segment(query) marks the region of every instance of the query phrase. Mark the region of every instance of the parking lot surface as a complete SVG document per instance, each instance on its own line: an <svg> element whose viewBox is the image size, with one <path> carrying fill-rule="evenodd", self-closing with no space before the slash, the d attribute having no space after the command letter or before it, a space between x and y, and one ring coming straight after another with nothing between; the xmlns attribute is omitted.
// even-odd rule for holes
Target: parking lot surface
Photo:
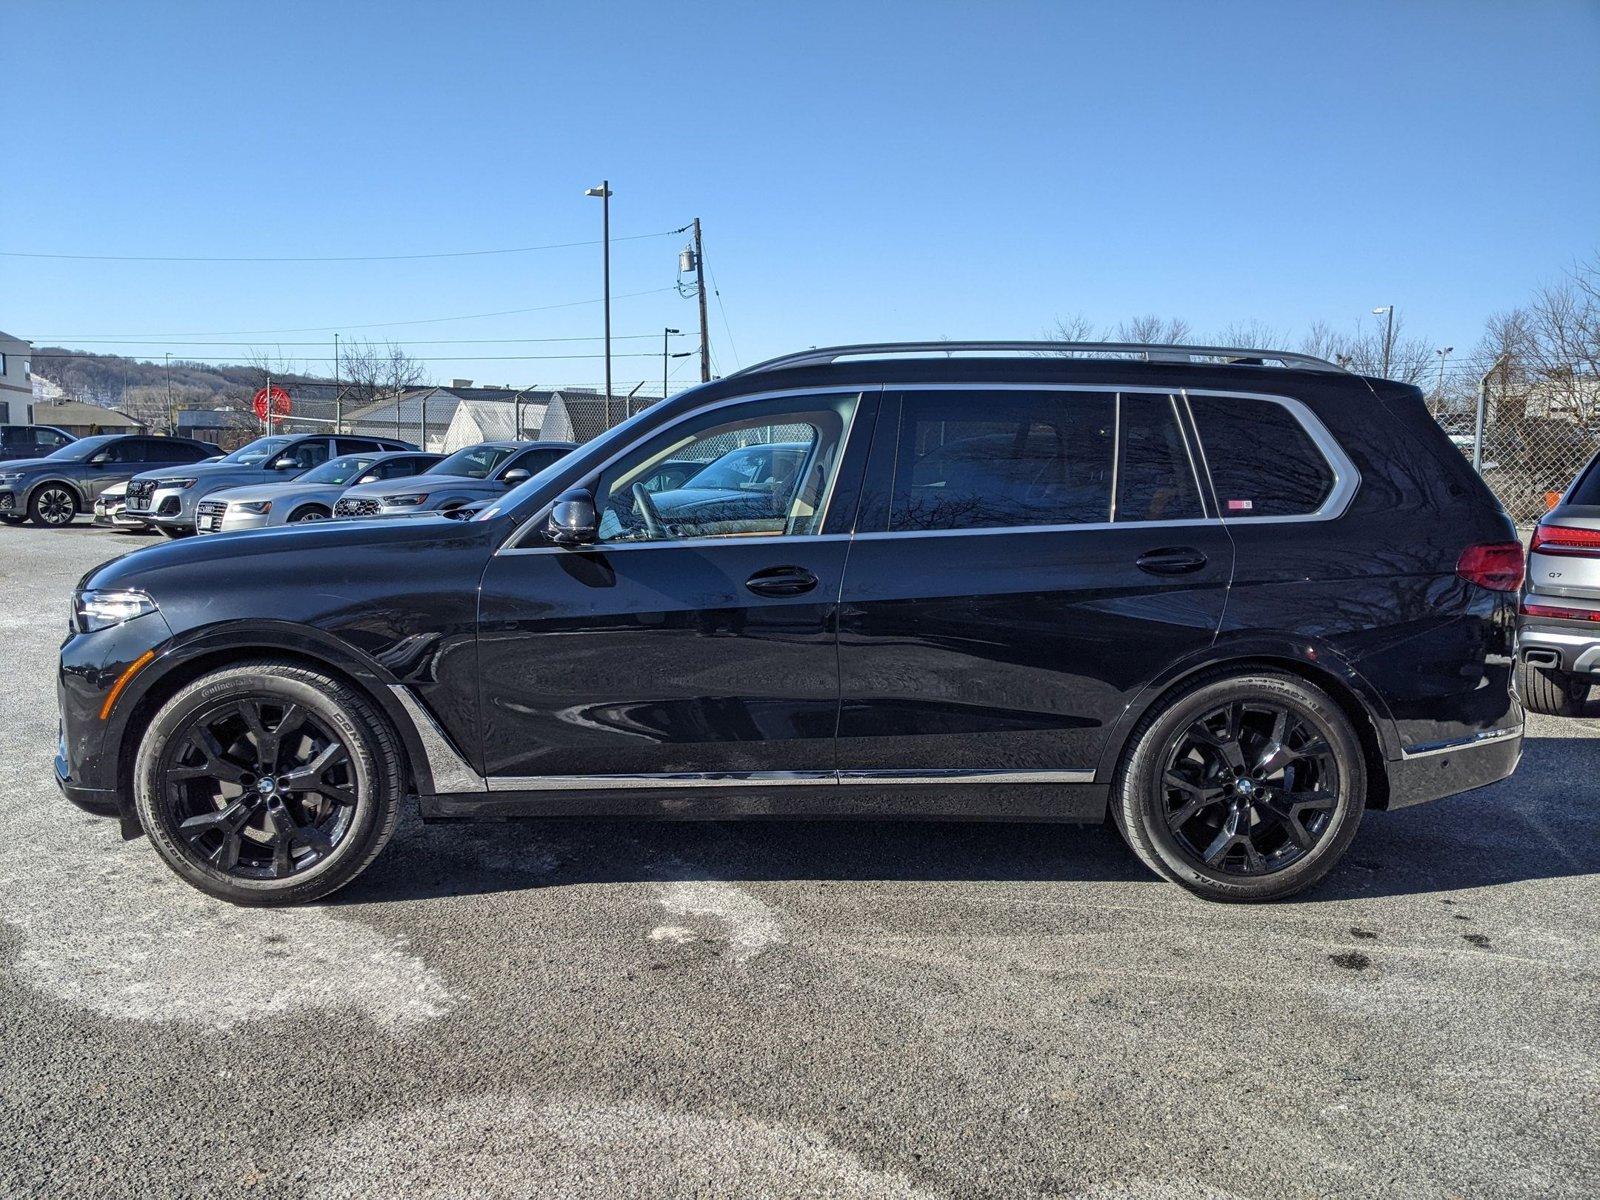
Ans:
<svg viewBox="0 0 1600 1200"><path fill-rule="evenodd" d="M235 910L178 883L147 845L66 804L50 778L56 726L53 670L73 584L92 565L149 542L80 524L64 531L0 527L0 628L7 666L0 718L0 1195L973 1197L1592 1196L1600 1192L1600 711L1585 720L1534 719L1518 776L1491 789L1391 815L1369 814L1344 864L1311 895L1271 906L1210 906L1154 879L1107 830L1025 825L540 823L425 827L411 819L371 870L325 905L300 910Z"/></svg>

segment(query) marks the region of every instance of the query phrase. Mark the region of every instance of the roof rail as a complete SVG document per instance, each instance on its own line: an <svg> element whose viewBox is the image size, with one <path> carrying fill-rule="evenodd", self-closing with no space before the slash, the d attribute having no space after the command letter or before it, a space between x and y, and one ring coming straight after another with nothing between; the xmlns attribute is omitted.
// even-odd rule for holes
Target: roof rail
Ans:
<svg viewBox="0 0 1600 1200"><path fill-rule="evenodd" d="M1324 372L1348 373L1344 367L1313 356L1279 350L1117 342L1021 341L919 341L892 343L871 343L818 348L786 354L736 371L730 378L796 367L830 364L844 357L865 357L882 358L908 354L979 353L997 352L1071 356L1137 357L1146 361L1187 362L1216 359L1224 363L1259 365L1275 362L1286 368L1298 368Z"/></svg>

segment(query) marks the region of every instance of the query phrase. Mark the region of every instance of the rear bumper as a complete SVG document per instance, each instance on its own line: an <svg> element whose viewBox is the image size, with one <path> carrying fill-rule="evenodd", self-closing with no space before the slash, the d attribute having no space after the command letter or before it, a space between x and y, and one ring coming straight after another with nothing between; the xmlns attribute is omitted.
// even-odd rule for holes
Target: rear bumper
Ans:
<svg viewBox="0 0 1600 1200"><path fill-rule="evenodd" d="M1518 658L1547 668L1569 673L1600 675L1600 623L1561 622L1553 623L1524 624L1518 631Z"/></svg>
<svg viewBox="0 0 1600 1200"><path fill-rule="evenodd" d="M1519 726L1440 746L1410 752L1401 759L1387 763L1389 794L1387 808L1391 810L1439 799L1493 784L1510 776L1516 769L1522 753L1523 729Z"/></svg>

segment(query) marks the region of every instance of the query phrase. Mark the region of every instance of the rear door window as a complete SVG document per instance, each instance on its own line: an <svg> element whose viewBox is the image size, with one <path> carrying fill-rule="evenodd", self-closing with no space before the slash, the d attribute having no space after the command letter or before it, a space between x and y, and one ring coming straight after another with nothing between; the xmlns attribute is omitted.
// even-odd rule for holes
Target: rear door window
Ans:
<svg viewBox="0 0 1600 1200"><path fill-rule="evenodd" d="M901 532L1102 523L1110 520L1116 397L1109 392L972 390L904 394L888 529Z"/></svg>
<svg viewBox="0 0 1600 1200"><path fill-rule="evenodd" d="M1600 456L1596 456L1582 473L1571 490L1567 503L1574 505L1600 506Z"/></svg>
<svg viewBox="0 0 1600 1200"><path fill-rule="evenodd" d="M1315 513L1327 501L1335 482L1333 470L1300 421L1285 406L1271 401L1237 397L1191 395L1189 399L1223 519L1232 520L1278 516L1299 516Z"/></svg>
<svg viewBox="0 0 1600 1200"><path fill-rule="evenodd" d="M1178 419L1176 402L1173 396L1142 393L1121 393L1118 404L1119 421L1116 522L1139 522L1199 519L1205 516L1195 469Z"/></svg>

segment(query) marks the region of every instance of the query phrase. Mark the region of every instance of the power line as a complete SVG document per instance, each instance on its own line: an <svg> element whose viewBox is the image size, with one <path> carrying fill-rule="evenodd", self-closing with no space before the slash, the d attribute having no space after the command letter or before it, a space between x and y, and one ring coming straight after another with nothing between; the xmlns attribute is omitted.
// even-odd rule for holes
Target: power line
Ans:
<svg viewBox="0 0 1600 1200"><path fill-rule="evenodd" d="M374 255L309 256L201 256L85 254L0 250L0 257L85 261L203 263L310 263L400 261L475 257L516 254L599 245L599 238L581 241L503 248L440 252ZM639 240L679 235L689 227L685 226L677 229L611 238L612 242Z"/></svg>
<svg viewBox="0 0 1600 1200"><path fill-rule="evenodd" d="M715 295L728 339L730 349L735 360L736 369L740 364L740 360L726 314L725 306L713 272L708 269L708 273L711 278L713 294Z"/></svg>
<svg viewBox="0 0 1600 1200"><path fill-rule="evenodd" d="M114 333L90 334L34 334L34 340L39 343L83 340L89 337L136 337L157 343L169 338L200 337L266 336L295 333L330 333L411 325L432 324L520 315L603 303L600 297L510 310L429 318L357 324L344 324L320 327L298 327L267 330L223 331L190 331L156 334ZM665 287L612 296L613 300L660 294L669 291L676 291L675 287Z"/></svg>
<svg viewBox="0 0 1600 1200"><path fill-rule="evenodd" d="M449 356L411 355L412 360L423 362L533 361L559 361L602 360L606 355L599 354L540 355L473 355ZM29 356L32 361L57 361L103 359L109 356L86 353L35 353ZM248 367L252 365L235 357L202 356L184 360L188 364ZM333 357L312 357L292 356L294 363L334 363ZM613 353L612 358L659 358L659 353L643 352L630 352L619 354ZM161 364L148 362L144 365L157 366Z"/></svg>
<svg viewBox="0 0 1600 1200"><path fill-rule="evenodd" d="M598 342L604 340L597 336L566 336L562 337L493 338L479 339L401 339L389 343L402 346L453 345L489 345L545 343ZM75 337L63 339L80 345L151 346L173 347L187 346L260 348L267 344L260 341L196 341L166 340L157 338L130 340L117 340L108 338ZM326 346L326 340L306 341L275 341L268 343L275 347ZM661 335L655 333L633 335L613 334L613 340L634 340L655 339Z"/></svg>

